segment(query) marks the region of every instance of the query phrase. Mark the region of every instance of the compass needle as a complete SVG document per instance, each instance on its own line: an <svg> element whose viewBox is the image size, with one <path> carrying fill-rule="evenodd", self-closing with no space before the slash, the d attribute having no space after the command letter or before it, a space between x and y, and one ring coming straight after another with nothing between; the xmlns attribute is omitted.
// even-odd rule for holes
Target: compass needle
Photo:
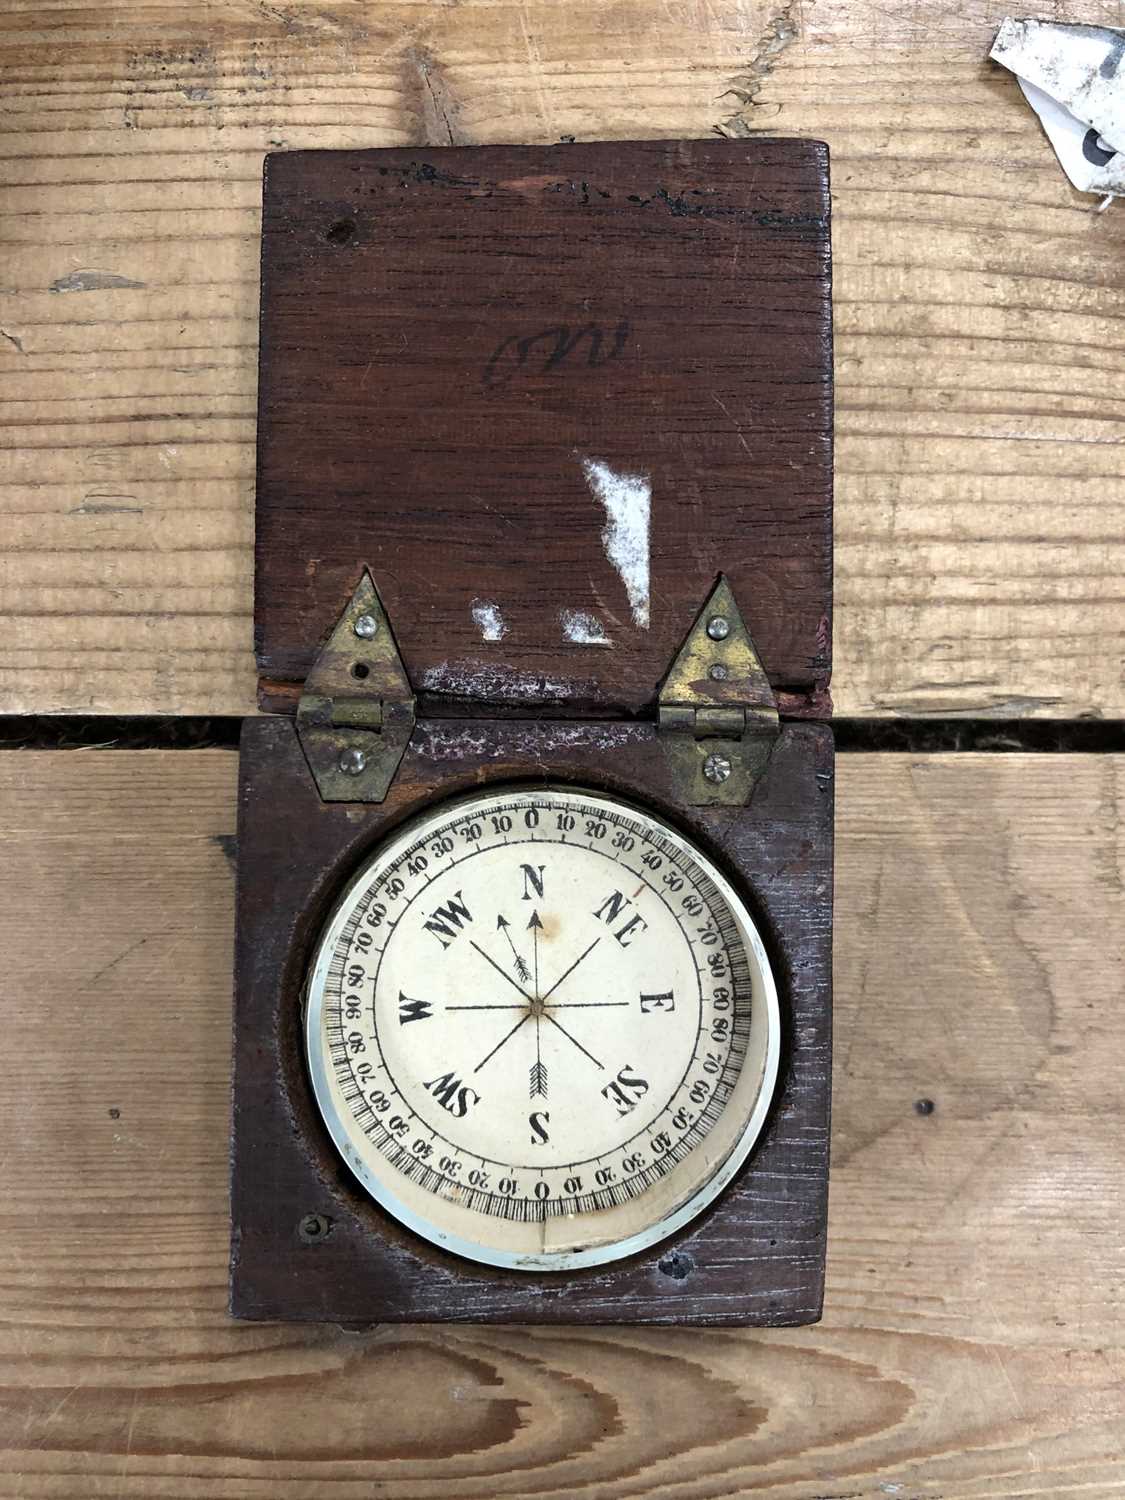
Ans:
<svg viewBox="0 0 1125 1500"><path fill-rule="evenodd" d="M533 956L534 992L536 1000L540 1000L539 967L539 953L538 944L539 934L542 929L542 924L537 911L533 911L527 928L532 932L533 950Z"/></svg>
<svg viewBox="0 0 1125 1500"><path fill-rule="evenodd" d="M319 940L307 983L306 1040L310 1079L331 1137L363 1187L410 1230L459 1255L515 1272L601 1264L636 1252L673 1234L711 1201L749 1153L765 1119L776 1075L780 1029L774 979L750 913L721 873L692 843L652 814L600 794L573 788L498 789L437 806L376 849L341 897Z"/></svg>

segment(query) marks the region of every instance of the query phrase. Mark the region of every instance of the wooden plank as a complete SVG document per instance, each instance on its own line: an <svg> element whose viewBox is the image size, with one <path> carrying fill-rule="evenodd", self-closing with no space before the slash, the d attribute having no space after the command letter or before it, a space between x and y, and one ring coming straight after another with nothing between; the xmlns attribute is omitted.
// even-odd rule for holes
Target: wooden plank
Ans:
<svg viewBox="0 0 1125 1500"><path fill-rule="evenodd" d="M3 1140L0 1495L74 1500L96 1497L364 1497L623 1496L916 1497L1115 1496L1125 1491L1125 1248L1122 1241L1120 935L1124 757L844 756L839 773L836 1116L826 1321L788 1332L413 1329L364 1332L231 1323L225 1310L234 756L226 752L8 753L0 757L4 859L5 1065L0 1081Z"/></svg>
<svg viewBox="0 0 1125 1500"><path fill-rule="evenodd" d="M1125 402L1125 214L1072 193L1011 77L984 61L999 12L938 0L893 13L869 0L665 4L471 0L459 5L339 0L331 6L215 3L204 12L120 2L92 11L69 0L47 14L21 0L2 23L5 277L0 306L6 457L0 485L8 545L0 570L0 624L8 644L0 674L4 711L249 712L255 699L251 649L251 531L260 164L265 149L782 131L817 135L832 147L835 199L838 430L836 700L841 713L1122 714L1121 540L1125 499L1119 417ZM1116 3L1059 0L1055 17L1119 23Z"/></svg>

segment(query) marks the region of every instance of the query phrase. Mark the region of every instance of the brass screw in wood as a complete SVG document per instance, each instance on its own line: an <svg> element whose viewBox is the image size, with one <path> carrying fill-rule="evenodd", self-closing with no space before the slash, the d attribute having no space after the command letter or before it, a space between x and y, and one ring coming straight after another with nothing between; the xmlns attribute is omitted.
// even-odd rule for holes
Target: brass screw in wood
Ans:
<svg viewBox="0 0 1125 1500"><path fill-rule="evenodd" d="M326 1215L311 1213L304 1216L300 1221L298 1227L298 1234L305 1243L315 1243L321 1241L327 1237L332 1227L332 1222Z"/></svg>
<svg viewBox="0 0 1125 1500"><path fill-rule="evenodd" d="M703 774L705 779L714 784L721 784L729 778L732 772L732 765L730 759L724 755L715 753L707 756L703 766Z"/></svg>

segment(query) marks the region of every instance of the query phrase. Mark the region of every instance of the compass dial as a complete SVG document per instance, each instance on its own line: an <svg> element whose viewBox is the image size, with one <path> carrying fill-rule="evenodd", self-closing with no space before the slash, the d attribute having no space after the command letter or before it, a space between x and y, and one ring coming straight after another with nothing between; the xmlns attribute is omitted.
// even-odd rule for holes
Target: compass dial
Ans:
<svg viewBox="0 0 1125 1500"><path fill-rule="evenodd" d="M640 809L596 793L562 788L508 789L440 806L382 846L346 889L317 947L307 983L306 1045L314 1092L334 1144L370 1195L412 1230L448 1250L488 1264L535 1271L603 1263L640 1250L678 1229L712 1200L746 1159L764 1122L776 1076L780 1031L776 989L761 939L742 901L709 859L665 823Z"/></svg>

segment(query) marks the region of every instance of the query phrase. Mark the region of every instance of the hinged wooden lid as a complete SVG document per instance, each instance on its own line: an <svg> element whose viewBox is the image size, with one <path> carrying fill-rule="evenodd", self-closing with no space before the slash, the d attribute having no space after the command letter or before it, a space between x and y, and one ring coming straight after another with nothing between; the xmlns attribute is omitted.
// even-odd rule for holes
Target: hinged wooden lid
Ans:
<svg viewBox="0 0 1125 1500"><path fill-rule="evenodd" d="M257 509L256 641L264 707L293 711L303 680L367 567L391 622L422 713L449 710L618 714L653 710L659 685L721 571L728 577L783 711L816 711L829 678L831 582L831 329L827 148L797 140L711 141L288 153L268 158L264 199Z"/></svg>

